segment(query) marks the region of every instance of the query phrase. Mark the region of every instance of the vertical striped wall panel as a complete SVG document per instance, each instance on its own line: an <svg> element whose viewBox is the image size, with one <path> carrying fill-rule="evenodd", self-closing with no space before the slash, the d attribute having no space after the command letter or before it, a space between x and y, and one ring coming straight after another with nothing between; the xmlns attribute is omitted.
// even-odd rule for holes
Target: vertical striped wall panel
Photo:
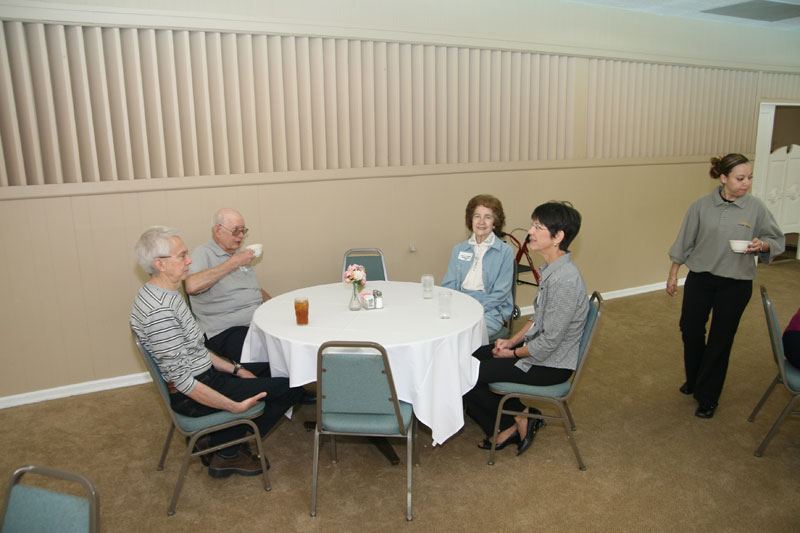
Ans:
<svg viewBox="0 0 800 533"><path fill-rule="evenodd" d="M726 151L753 151L758 97L800 99L800 75L756 72L573 57L529 52L350 39L139 28L99 27L2 21L0 28L0 187L293 171L486 162L560 160L576 157L617 158L694 155ZM576 95L576 75L586 82Z"/></svg>
<svg viewBox="0 0 800 533"><path fill-rule="evenodd" d="M567 57L521 52L374 41L133 28L74 26L6 21L0 25L0 131L1 145L0 186L107 181L304 170L569 158L572 151L574 59Z"/></svg>
<svg viewBox="0 0 800 533"><path fill-rule="evenodd" d="M614 60L590 59L589 64L589 99L587 123L587 157L594 158L681 156L728 152L752 152L755 144L757 105L759 94L759 72L630 62ZM782 76L768 74L770 86L785 86L786 97L800 98L800 86L791 87L792 83L800 83L800 76L788 74L782 79L771 79Z"/></svg>

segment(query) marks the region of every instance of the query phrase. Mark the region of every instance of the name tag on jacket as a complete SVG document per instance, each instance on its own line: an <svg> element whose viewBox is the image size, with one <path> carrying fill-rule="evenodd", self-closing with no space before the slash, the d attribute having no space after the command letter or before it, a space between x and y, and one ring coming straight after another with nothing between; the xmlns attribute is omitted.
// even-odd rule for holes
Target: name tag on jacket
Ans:
<svg viewBox="0 0 800 533"><path fill-rule="evenodd" d="M458 255L458 259L462 261L471 261L473 257L473 253L471 252L464 251L460 251Z"/></svg>

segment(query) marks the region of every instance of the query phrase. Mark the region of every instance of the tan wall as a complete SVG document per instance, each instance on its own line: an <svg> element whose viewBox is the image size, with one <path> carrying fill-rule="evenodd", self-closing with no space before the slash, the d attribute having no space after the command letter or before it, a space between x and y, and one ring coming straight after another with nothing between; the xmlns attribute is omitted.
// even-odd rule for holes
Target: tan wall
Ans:
<svg viewBox="0 0 800 533"><path fill-rule="evenodd" d="M452 245L467 236L462 224L465 202L476 193L489 192L503 199L510 228L527 225L534 205L550 199L570 199L584 216L584 226L572 249L590 288L607 291L659 282L665 278L668 265L666 251L674 237L688 203L714 185L706 176L706 163L483 172L457 174L166 191L5 201L0 210L0 244L5 252L0 260L0 292L4 295L0 321L0 337L3 341L0 387L3 396L144 371L133 349L127 324L132 299L145 277L135 264L132 247L139 234L152 223L179 227L190 249L208 239L211 215L218 206L233 206L242 211L251 230L247 241L265 243L265 256L255 268L262 285L274 295L310 284L337 281L343 250L357 246L379 246L386 252L390 279L412 281L429 271L441 280ZM418 252L408 252L412 241Z"/></svg>

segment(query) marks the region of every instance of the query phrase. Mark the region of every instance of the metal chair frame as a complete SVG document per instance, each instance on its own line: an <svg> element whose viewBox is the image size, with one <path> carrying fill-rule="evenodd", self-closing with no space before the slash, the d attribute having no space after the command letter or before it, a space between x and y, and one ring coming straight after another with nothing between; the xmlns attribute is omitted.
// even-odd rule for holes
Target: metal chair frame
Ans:
<svg viewBox="0 0 800 533"><path fill-rule="evenodd" d="M75 473L40 465L28 465L16 469L9 479L0 517L0 526L4 525L14 487L20 482L23 476L29 473L33 473L48 477L60 479L80 484L86 490L88 505L88 521L90 533L97 533L100 529L100 507L99 494L95 485L88 477ZM42 492L66 496L59 492L35 487Z"/></svg>
<svg viewBox="0 0 800 533"><path fill-rule="evenodd" d="M207 427L196 431L189 431L184 429L181 424L182 415L175 413L171 407L168 390L159 369L149 353L134 332L133 337L142 359L149 372L170 417L170 425L158 464L157 470L162 471L175 429L182 435L189 438L186 453L182 462L175 488L168 509L167 515L174 515L178 498L181 492L189 462L191 458L210 454L224 448L249 441L255 440L262 469L265 491L271 490L260 432L257 425L251 420L261 415L264 409L264 402L259 402L253 407L243 413L237 414L222 412L200 417L186 417L202 425L208 423ZM201 450L194 451L197 441L204 436L237 425L246 425L252 430L252 434L246 435L237 439ZM215 423L215 419L222 418L228 420L221 423Z"/></svg>
<svg viewBox="0 0 800 533"><path fill-rule="evenodd" d="M418 426L416 418L412 411L410 432L404 425L386 350L382 345L374 342L352 341L330 341L322 344L318 350L317 357L317 406L312 475L311 517L316 517L316 509L320 439L321 435L331 435L331 459L333 463L337 462L335 435L406 438L407 447L406 519L412 521L412 468L414 464L419 465L419 454L416 444ZM391 396L388 400L392 402L398 425L398 432L394 434L372 433L357 433L323 430L323 416L322 405L325 399L323 392L323 385L325 368L323 362L324 352L330 348L345 348L368 349L378 351L383 360L383 365ZM359 393L354 389L354 395Z"/></svg>
<svg viewBox="0 0 800 533"><path fill-rule="evenodd" d="M780 329L777 321L777 317L772 303L765 287L761 284L760 291L771 344L773 358L778 368L778 373L748 418L748 422L753 422L756 416L778 383L783 384L792 397L753 455L761 457L767 446L789 414L798 415L800 410L792 410L800 400L800 390L795 390L789 387L786 372L786 362Z"/></svg>
<svg viewBox="0 0 800 533"><path fill-rule="evenodd" d="M596 314L588 332L585 329L579 350L579 361L568 390L563 396L555 397L515 392L504 390L501 383L490 383L489 387L492 392L503 395L498 408L494 430L494 435L498 434L501 417L504 414L534 418L560 422L563 426L578 463L579 469L583 471L586 467L579 452L577 444L572 434L577 428L567 402L574 392L582 373L604 304L604 300L599 292L595 291L590 298L589 304L596 309ZM559 415L548 415L541 413L527 413L503 409L506 401L512 398L528 401L542 401L553 405L557 408ZM496 439L493 439L488 465L494 465Z"/></svg>

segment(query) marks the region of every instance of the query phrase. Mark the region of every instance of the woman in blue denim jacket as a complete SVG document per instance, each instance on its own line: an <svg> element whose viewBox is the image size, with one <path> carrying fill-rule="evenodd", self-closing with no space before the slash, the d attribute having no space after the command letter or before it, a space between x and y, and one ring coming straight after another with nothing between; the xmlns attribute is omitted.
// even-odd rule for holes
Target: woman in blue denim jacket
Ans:
<svg viewBox="0 0 800 533"><path fill-rule="evenodd" d="M471 238L454 246L442 286L468 294L480 302L484 309L484 315L490 339L494 339L504 326L504 322L510 319L513 309L513 298L512 293L514 256L511 247L498 238L505 223L504 211L500 200L490 195L479 195L472 198L467 205L465 213L466 228L472 232Z"/></svg>

